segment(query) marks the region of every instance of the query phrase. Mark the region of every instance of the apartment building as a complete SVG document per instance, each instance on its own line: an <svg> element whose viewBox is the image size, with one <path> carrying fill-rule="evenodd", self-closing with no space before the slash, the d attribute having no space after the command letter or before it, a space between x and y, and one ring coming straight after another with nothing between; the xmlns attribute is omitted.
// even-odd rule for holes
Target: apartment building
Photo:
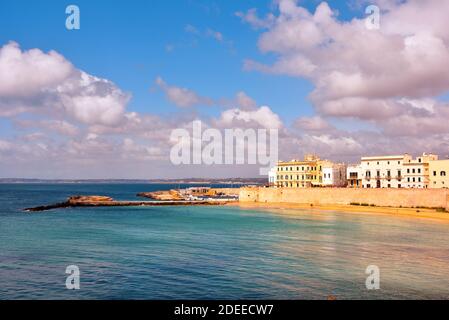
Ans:
<svg viewBox="0 0 449 320"><path fill-rule="evenodd" d="M427 188L429 185L429 162L437 160L439 156L425 153L414 160L410 154L386 156L362 157L360 166L361 182L363 188Z"/></svg>
<svg viewBox="0 0 449 320"><path fill-rule="evenodd" d="M303 160L299 160L295 159L287 162L279 161L277 166L271 169L269 173L269 185L279 187L301 188L320 187L318 186L329 187L333 186L344 187L346 184L346 164L337 164L327 160L322 160L315 155L306 155Z"/></svg>
<svg viewBox="0 0 449 320"><path fill-rule="evenodd" d="M347 186L353 188L361 188L362 186L362 168L360 164L356 165L350 165L347 167L346 174Z"/></svg>
<svg viewBox="0 0 449 320"><path fill-rule="evenodd" d="M321 173L322 169L319 164L319 158L314 155L306 155L303 160L297 160L295 159L287 162L279 161L276 167L276 186L279 187L304 188L308 188L319 185L322 179Z"/></svg>

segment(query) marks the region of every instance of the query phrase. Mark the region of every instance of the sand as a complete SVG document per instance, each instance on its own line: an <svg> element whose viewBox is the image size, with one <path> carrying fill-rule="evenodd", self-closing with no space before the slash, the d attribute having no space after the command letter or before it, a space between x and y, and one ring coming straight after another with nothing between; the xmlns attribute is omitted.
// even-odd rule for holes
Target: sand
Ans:
<svg viewBox="0 0 449 320"><path fill-rule="evenodd" d="M449 223L449 212L440 212L434 209L403 208L381 207L360 206L346 205L316 205L304 204L282 203L268 203L246 202L233 202L226 205L237 206L242 208L255 209L259 208L262 209L294 209L305 210L305 209L313 211L322 212L330 211L335 212L350 213L362 215L364 214L375 215L385 215L401 217L425 219L430 219L439 221ZM295 214L295 210L287 210L285 214Z"/></svg>

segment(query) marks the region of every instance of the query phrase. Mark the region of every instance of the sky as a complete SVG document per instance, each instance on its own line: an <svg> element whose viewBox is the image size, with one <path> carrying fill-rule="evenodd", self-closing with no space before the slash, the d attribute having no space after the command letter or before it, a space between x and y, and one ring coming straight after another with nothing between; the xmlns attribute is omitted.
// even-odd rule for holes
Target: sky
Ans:
<svg viewBox="0 0 449 320"><path fill-rule="evenodd" d="M352 163L366 155L434 152L444 159L449 153L449 23L444 12L449 12L449 2L436 0L320 1L271 0L229 1L181 0L165 1L17 1L0 2L0 178L133 178L254 177L258 175L258 165L174 165L170 160L170 151L175 143L171 135L174 129L191 128L192 121L201 120L205 128L228 129L274 129L279 131L279 159L301 158L305 153L316 153L323 158ZM80 11L80 30L67 30L67 5L76 5ZM379 28L367 28L365 8L374 3L380 10Z"/></svg>

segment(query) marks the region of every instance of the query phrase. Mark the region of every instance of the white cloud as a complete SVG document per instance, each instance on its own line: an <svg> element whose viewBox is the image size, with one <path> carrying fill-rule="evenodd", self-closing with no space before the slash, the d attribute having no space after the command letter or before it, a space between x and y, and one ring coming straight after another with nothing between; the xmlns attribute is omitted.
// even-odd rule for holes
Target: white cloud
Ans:
<svg viewBox="0 0 449 320"><path fill-rule="evenodd" d="M382 14L380 30L368 30L365 26L364 18L355 18L350 21L338 20L337 14L331 10L326 2L322 2L313 13L298 5L292 0L278 0L279 13L267 30L260 36L258 44L261 52L274 52L278 60L269 66L250 60L245 61L245 69L309 78L316 86L311 98L318 111L326 115L370 119L379 119L378 111L383 117L395 114L396 105L401 98L416 99L426 98L449 91L449 30L446 13L449 12L449 2L433 0L427 1L412 0L405 2L389 2L388 9Z"/></svg>
<svg viewBox="0 0 449 320"><path fill-rule="evenodd" d="M240 11L235 13L235 15L241 18L243 22L249 23L254 29L259 29L268 28L272 26L274 22L275 18L273 14L271 13L267 14L265 18L260 18L257 14L257 9L255 8L251 8L245 13Z"/></svg>
<svg viewBox="0 0 449 320"><path fill-rule="evenodd" d="M38 49L33 49L26 51L22 51L17 43L11 42L0 48L0 97L22 97L31 96L39 93L46 89L52 88L63 81L73 73L74 69L72 65L61 55L53 51L45 53Z"/></svg>
<svg viewBox="0 0 449 320"><path fill-rule="evenodd" d="M123 117L129 97L110 81L93 76L76 69L61 55L53 51L45 53L38 49L33 49L26 51L21 51L17 43L10 43L0 48L0 115L9 117L39 109L44 109L48 113L63 112L75 120L87 124L118 125Z"/></svg>
<svg viewBox="0 0 449 320"><path fill-rule="evenodd" d="M211 99L205 97L201 97L193 91L189 89L175 86L168 85L161 77L158 77L155 82L157 86L163 90L166 95L167 99L179 107L191 107L201 105L210 105L213 103Z"/></svg>
<svg viewBox="0 0 449 320"><path fill-rule="evenodd" d="M260 127L270 129L281 129L283 125L278 115L271 110L268 106L262 106L255 110L245 111L237 108L233 109L225 110L221 115L219 119L214 122L216 126L224 128L245 127Z"/></svg>

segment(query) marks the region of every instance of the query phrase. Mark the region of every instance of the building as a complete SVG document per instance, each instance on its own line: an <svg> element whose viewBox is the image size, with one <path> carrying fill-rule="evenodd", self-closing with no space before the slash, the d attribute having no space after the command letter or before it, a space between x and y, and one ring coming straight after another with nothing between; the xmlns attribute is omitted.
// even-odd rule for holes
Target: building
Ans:
<svg viewBox="0 0 449 320"><path fill-rule="evenodd" d="M336 164L326 160L321 160L317 155L306 155L303 160L297 160L295 159L287 162L279 161L276 167L272 168L269 173L269 185L279 187L302 188L340 186L346 186L346 166L343 164Z"/></svg>
<svg viewBox="0 0 449 320"><path fill-rule="evenodd" d="M320 163L322 170L322 187L345 187L347 183L346 174L347 167L346 164L338 163L333 163L329 161L325 160Z"/></svg>
<svg viewBox="0 0 449 320"><path fill-rule="evenodd" d="M297 160L295 159L287 162L279 161L276 167L276 186L279 187L306 188L309 188L320 184L321 170L318 163L320 159L316 156L312 155L306 155L303 160Z"/></svg>
<svg viewBox="0 0 449 320"><path fill-rule="evenodd" d="M363 188L428 188L429 184L429 163L438 159L437 155L423 153L423 155L414 159L410 154L386 156L362 157L360 166L361 182ZM352 175L355 176L355 171Z"/></svg>
<svg viewBox="0 0 449 320"><path fill-rule="evenodd" d="M268 174L269 182L269 187L276 186L277 176L277 167L274 167L270 169Z"/></svg>
<svg viewBox="0 0 449 320"><path fill-rule="evenodd" d="M438 160L434 161L429 161L429 188L449 188L449 160Z"/></svg>
<svg viewBox="0 0 449 320"><path fill-rule="evenodd" d="M353 188L361 188L362 186L362 169L361 165L349 165L346 172L347 186Z"/></svg>

